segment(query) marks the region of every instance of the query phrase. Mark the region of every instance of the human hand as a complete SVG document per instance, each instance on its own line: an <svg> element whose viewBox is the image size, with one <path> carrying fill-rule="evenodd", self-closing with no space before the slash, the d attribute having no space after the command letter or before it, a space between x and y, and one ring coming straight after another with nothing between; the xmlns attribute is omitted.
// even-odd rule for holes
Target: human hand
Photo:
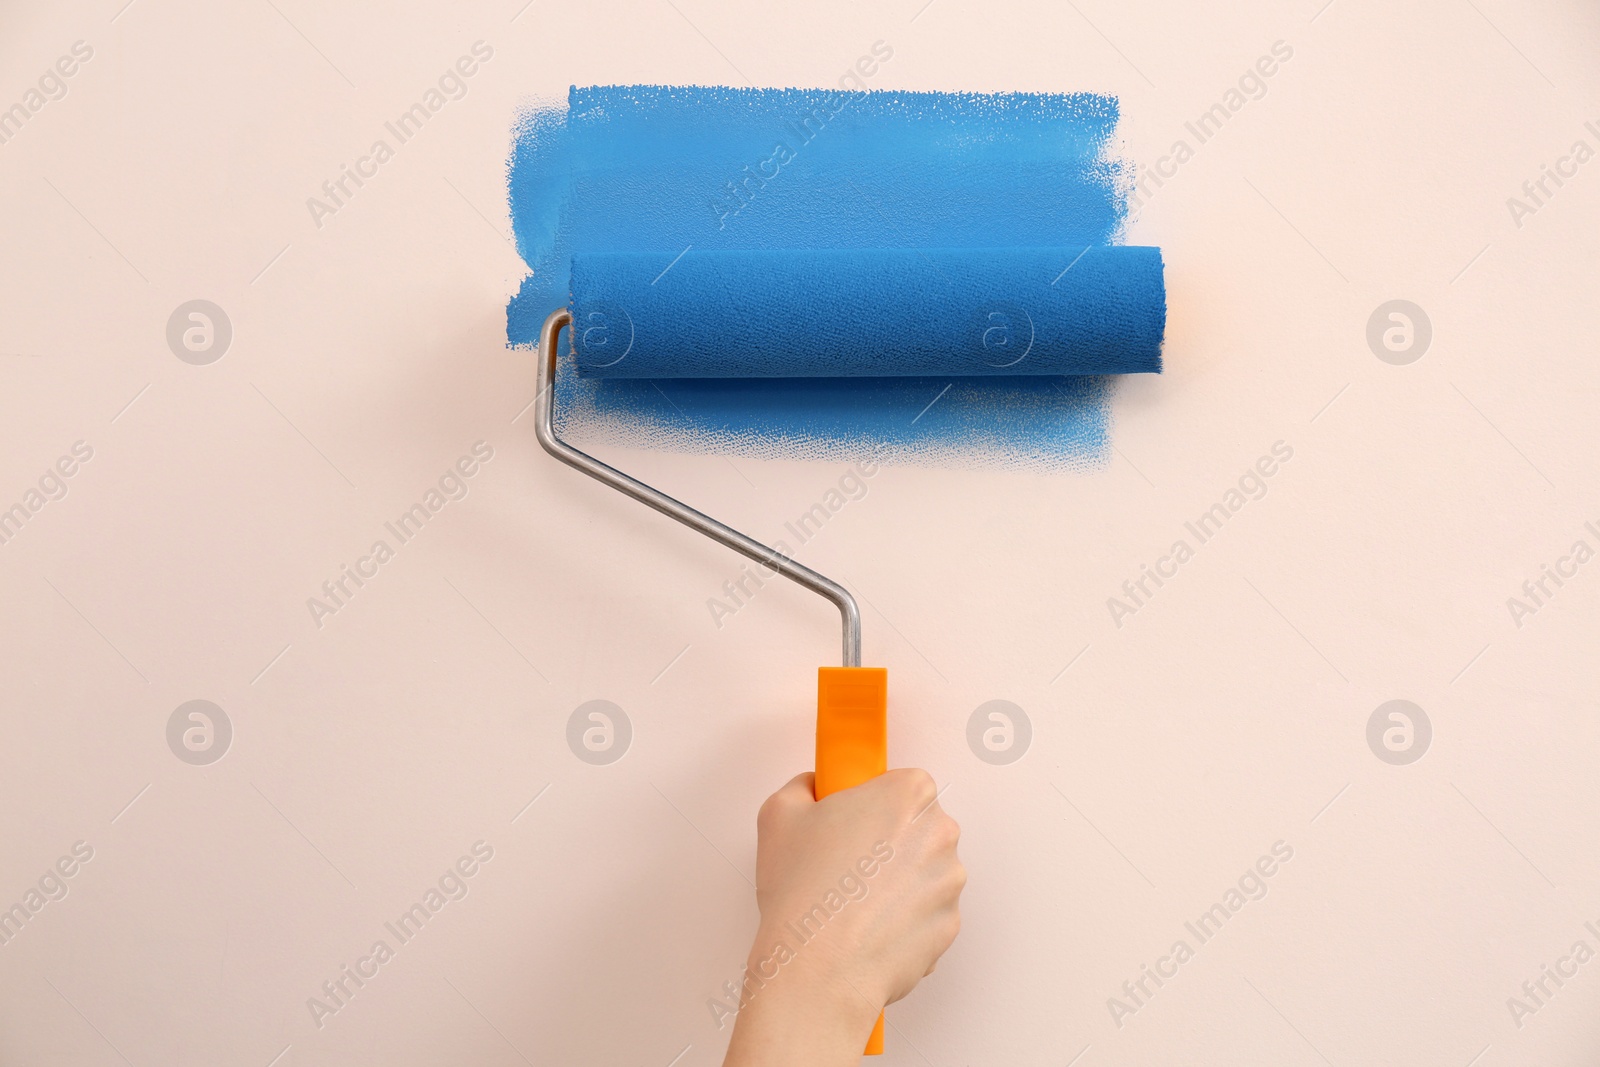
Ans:
<svg viewBox="0 0 1600 1067"><path fill-rule="evenodd" d="M904 997L934 967L959 930L958 899L967 878L955 851L960 828L937 804L935 783L924 770L896 769L816 802L811 773L798 775L767 800L758 814L757 899L761 919L747 967L740 1010L725 1067L767 1067L856 1063L882 1006Z"/></svg>

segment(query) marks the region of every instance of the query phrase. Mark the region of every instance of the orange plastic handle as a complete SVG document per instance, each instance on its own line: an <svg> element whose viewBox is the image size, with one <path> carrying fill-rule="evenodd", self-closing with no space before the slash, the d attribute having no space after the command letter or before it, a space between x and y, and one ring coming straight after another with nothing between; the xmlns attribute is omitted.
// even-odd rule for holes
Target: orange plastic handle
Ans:
<svg viewBox="0 0 1600 1067"><path fill-rule="evenodd" d="M819 667L814 794L817 799L861 783L887 771L887 672L886 668ZM882 1054L884 1021L880 1014L863 1053L867 1055Z"/></svg>

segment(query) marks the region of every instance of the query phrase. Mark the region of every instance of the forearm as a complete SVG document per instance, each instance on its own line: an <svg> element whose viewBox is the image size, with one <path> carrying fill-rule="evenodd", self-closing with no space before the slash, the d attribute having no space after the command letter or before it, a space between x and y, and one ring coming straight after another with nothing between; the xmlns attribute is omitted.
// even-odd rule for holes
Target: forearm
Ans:
<svg viewBox="0 0 1600 1067"><path fill-rule="evenodd" d="M724 1067L855 1067L859 1062L880 1008L829 967L829 961L816 956L822 946L802 946L788 962L776 967L776 973L757 987L755 978L772 971L771 950L781 937L760 932L752 949L747 973L753 977L744 1008L738 1014Z"/></svg>

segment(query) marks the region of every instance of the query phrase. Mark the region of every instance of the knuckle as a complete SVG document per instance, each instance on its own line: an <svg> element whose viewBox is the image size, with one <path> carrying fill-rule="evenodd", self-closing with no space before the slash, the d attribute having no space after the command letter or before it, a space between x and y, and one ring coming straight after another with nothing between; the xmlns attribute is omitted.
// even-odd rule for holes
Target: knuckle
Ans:
<svg viewBox="0 0 1600 1067"><path fill-rule="evenodd" d="M937 796L937 785L931 774L923 768L910 768L903 772L902 779L909 795L920 806L925 805Z"/></svg>
<svg viewBox="0 0 1600 1067"><path fill-rule="evenodd" d="M758 832L771 829L782 816L783 802L780 794L774 794L765 801L758 810L756 820Z"/></svg>

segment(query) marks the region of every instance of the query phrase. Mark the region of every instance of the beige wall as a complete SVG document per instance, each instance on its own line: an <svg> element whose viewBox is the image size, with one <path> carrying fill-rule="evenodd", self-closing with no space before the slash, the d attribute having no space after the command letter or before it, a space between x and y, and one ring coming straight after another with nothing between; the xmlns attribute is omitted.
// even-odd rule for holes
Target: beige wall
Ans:
<svg viewBox="0 0 1600 1067"><path fill-rule="evenodd" d="M1389 6L1360 0L1183 4L820 3L765 13L732 2L396 4L102 0L11 7L0 18L0 108L17 103L80 40L93 52L0 150L0 505L29 512L1 549L0 906L39 904L0 951L0 1060L7 1064L322 1064L717 1063L724 1042L705 1003L740 966L752 923L753 814L761 798L806 763L814 668L836 649L830 609L775 585L717 628L706 606L738 561L545 458L532 441L530 353L504 350L503 306L525 270L507 240L503 158L517 102L583 82L829 84L877 39L894 47L874 85L928 89L1097 89L1123 96L1127 152L1152 166L1182 137L1195 150L1146 201L1129 240L1163 245L1170 268L1169 374L1122 385L1110 466L1083 478L888 468L809 545L805 560L863 594L868 662L891 667L893 762L930 767L965 830L965 932L934 978L891 1014L888 1063L1522 1064L1592 1062L1600 1042L1600 963L1589 963L1517 1021L1506 1002L1600 927L1594 658L1600 562L1588 562L1520 619L1506 602L1580 540L1600 549L1595 298L1600 162L1587 162L1527 212L1506 205L1581 138L1600 149L1596 13L1575 0ZM775 536L848 468L610 452L608 458L759 536ZM330 217L305 205L479 39L494 50L452 101ZM1107 605L1279 441L1293 457L1119 627ZM473 476L336 611L315 621L306 604L465 456ZM595 766L568 750L568 716L595 698L623 708L633 735L623 759ZM1395 298L1424 309L1433 337L1421 360L1395 366L1368 348L1368 319ZM1020 761L990 764L968 749L969 718L992 699L1024 709L1033 739ZM233 332L222 359L195 365L168 347L168 318L194 298L220 306ZM1423 709L1432 737L1420 761L1388 763L1368 744L1368 719L1396 698ZM1185 130L1279 40L1294 54L1204 145ZM306 1003L347 965L377 972L318 1028ZM1185 928L1243 880L1250 899L1204 944ZM1183 939L1194 955L1135 1002L1123 989ZM385 928L442 883L441 908L404 943Z"/></svg>

